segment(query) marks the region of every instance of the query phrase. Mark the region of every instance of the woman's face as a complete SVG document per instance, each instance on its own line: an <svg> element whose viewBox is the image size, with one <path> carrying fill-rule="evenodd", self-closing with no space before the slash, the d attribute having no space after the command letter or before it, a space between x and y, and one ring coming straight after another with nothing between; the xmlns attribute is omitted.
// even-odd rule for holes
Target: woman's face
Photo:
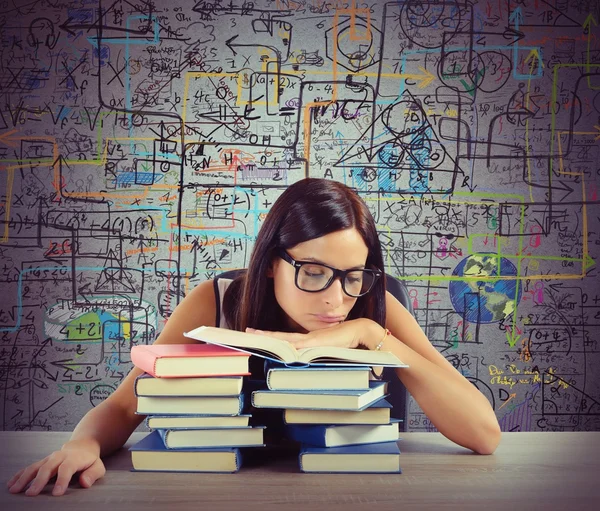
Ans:
<svg viewBox="0 0 600 511"><path fill-rule="evenodd" d="M287 316L289 326L295 331L306 332L331 327L338 324L345 319L356 302L356 298L350 297L343 291L341 281L338 277L327 289L317 292L305 292L295 286L295 267L278 257L273 260L272 270L275 298ZM341 270L353 268L364 268L368 254L368 249L362 237L355 228L351 228L331 233L299 244L286 250L295 261L309 261L322 263Z"/></svg>

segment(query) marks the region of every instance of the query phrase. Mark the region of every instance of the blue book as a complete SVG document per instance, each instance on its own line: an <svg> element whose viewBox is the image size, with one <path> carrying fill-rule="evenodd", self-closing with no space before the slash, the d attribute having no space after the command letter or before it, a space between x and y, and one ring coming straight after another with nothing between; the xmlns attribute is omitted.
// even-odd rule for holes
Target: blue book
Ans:
<svg viewBox="0 0 600 511"><path fill-rule="evenodd" d="M334 447L326 448L303 445L299 455L299 462L300 470L304 472L349 473L401 473L400 462L400 450L396 442L386 442L384 443L368 444L343 447Z"/></svg>
<svg viewBox="0 0 600 511"><path fill-rule="evenodd" d="M129 448L132 459L133 471L195 472L217 472L228 473L237 472L241 465L241 453L239 448L185 449L167 449L158 431L154 431Z"/></svg>
<svg viewBox="0 0 600 511"><path fill-rule="evenodd" d="M396 442L399 438L398 421L394 420L388 424L374 425L286 425L285 433L287 437L303 444L320 447L335 447L386 442Z"/></svg>
<svg viewBox="0 0 600 511"><path fill-rule="evenodd" d="M360 411L368 407L376 401L387 395L387 381L370 381L370 389L360 390L300 391L283 391L261 390L252 392L252 406L259 408L276 408L291 409L298 408L307 409Z"/></svg>
<svg viewBox="0 0 600 511"><path fill-rule="evenodd" d="M289 409L285 409L283 413L283 420L284 424L323 424L327 425L338 424L388 424L390 420L392 406L386 399L382 398L377 401L367 408L361 411L321 410Z"/></svg>
<svg viewBox="0 0 600 511"><path fill-rule="evenodd" d="M254 426L256 427L234 428L214 428L192 429L157 429L167 449L197 448L234 447L264 447L263 432L265 426Z"/></svg>
<svg viewBox="0 0 600 511"><path fill-rule="evenodd" d="M369 382L370 368L366 366L338 366L334 367L308 367L304 368L282 367L270 367L267 371L266 382L269 390L313 390L317 391L328 390L360 390L369 389Z"/></svg>

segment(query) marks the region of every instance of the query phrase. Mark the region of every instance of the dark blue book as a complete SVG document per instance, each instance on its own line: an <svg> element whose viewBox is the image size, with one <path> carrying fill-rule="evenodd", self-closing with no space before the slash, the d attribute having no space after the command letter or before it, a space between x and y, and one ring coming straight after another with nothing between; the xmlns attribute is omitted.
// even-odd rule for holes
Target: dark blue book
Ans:
<svg viewBox="0 0 600 511"><path fill-rule="evenodd" d="M306 445L310 445L318 447L334 447L397 441L399 437L398 421L392 419L392 423L379 425L307 425L299 424L286 426L286 437Z"/></svg>
<svg viewBox="0 0 600 511"><path fill-rule="evenodd" d="M241 465L241 453L239 448L221 448L199 449L190 448L180 449L167 449L158 431L153 431L128 449L131 453L133 469L135 471L197 472L213 472L228 473L237 472Z"/></svg>
<svg viewBox="0 0 600 511"><path fill-rule="evenodd" d="M379 443L342 447L334 447L326 448L302 445L299 456L299 462L300 470L304 472L343 473L401 473L400 462L400 450L396 442Z"/></svg>

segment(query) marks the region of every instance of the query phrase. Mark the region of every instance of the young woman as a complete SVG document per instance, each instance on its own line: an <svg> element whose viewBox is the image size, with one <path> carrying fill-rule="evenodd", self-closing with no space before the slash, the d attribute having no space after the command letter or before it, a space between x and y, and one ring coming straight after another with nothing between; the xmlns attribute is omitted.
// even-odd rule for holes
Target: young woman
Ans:
<svg viewBox="0 0 600 511"><path fill-rule="evenodd" d="M336 181L308 178L291 185L273 205L257 237L247 272L235 280L206 281L200 284L176 307L155 343L179 343L194 342L181 334L201 325L218 326L250 331L256 329L266 334L293 342L298 348L320 345L386 350L395 353L409 368L395 370L398 377L437 429L449 439L480 454L492 454L500 441L500 428L489 401L433 347L411 314L386 290L381 250L374 221L365 203L349 188ZM87 488L106 473L101 459L121 447L144 418L136 413L136 398L133 391L134 380L142 372L134 367L112 395L85 415L75 429L70 440L59 450L21 470L8 481L9 492L37 495L53 476L57 477L51 494L60 496L64 493L73 474L79 472L79 483Z"/></svg>

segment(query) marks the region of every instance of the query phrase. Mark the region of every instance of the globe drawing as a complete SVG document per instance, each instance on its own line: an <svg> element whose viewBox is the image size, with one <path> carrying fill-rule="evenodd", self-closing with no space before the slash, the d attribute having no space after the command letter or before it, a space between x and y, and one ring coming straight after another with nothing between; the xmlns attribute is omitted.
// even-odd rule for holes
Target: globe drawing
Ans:
<svg viewBox="0 0 600 511"><path fill-rule="evenodd" d="M508 259L499 257L495 254L478 254L465 257L455 268L452 275L462 277L462 279L450 281L449 290L451 302L456 312L460 314L466 322L492 323L501 321L514 312L521 298L522 292L518 279L488 279L488 277L500 277L517 276L517 269Z"/></svg>

